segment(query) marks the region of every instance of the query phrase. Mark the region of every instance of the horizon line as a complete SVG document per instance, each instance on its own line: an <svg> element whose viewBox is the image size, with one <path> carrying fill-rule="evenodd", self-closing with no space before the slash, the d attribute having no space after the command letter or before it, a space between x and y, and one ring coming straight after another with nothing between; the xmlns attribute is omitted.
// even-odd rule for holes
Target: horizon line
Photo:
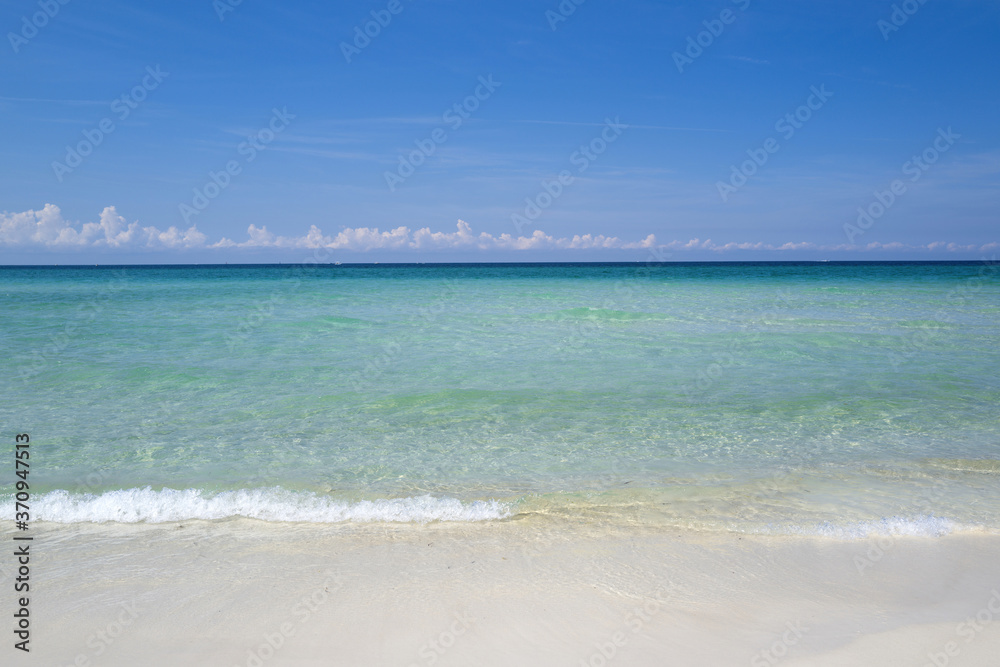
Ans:
<svg viewBox="0 0 1000 667"><path fill-rule="evenodd" d="M995 263L993 259L908 259L820 260L812 259L790 260L690 260L574 261L442 261L408 262L381 261L367 262L290 262L180 263L124 263L10 264L0 264L0 269L45 268L114 268L128 267L133 268L181 267L260 267L297 266L335 267L416 266L438 265L461 266L520 265L524 266L551 265L616 265L629 266L638 264L653 265L704 264L927 264L964 264Z"/></svg>

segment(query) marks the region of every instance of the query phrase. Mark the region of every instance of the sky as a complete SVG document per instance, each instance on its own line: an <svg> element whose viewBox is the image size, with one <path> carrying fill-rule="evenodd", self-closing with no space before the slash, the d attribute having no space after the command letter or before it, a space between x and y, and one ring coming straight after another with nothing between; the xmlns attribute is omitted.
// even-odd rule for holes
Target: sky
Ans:
<svg viewBox="0 0 1000 667"><path fill-rule="evenodd" d="M449 0L381 0L345 3L248 0L202 0L182 3L61 0L4 0L0 6L0 264L285 262L588 261L983 259L1000 252L1000 76L1000 4L984 0L643 1L559 0L464 2Z"/></svg>

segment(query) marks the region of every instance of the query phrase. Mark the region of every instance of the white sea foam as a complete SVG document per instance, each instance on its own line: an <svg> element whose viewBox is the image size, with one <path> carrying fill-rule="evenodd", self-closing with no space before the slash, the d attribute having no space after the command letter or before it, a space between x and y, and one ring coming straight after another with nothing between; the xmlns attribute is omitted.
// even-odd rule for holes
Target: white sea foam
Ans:
<svg viewBox="0 0 1000 667"><path fill-rule="evenodd" d="M509 516L512 511L509 504L493 500L465 502L449 497L425 496L348 502L307 492L294 492L278 488L226 491L213 494L196 489L168 489L156 490L146 487L111 491L98 494L71 494L63 490L53 491L34 498L32 505L33 519L62 523L78 523L83 522L156 523L200 519L207 520L231 517L244 517L272 521L326 523L349 522L411 522L450 521L463 522L499 519Z"/></svg>

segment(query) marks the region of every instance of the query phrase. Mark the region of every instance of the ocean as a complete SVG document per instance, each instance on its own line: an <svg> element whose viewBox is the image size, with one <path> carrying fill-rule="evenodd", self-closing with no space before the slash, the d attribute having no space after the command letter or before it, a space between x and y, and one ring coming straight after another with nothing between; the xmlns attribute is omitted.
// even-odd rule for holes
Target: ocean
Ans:
<svg viewBox="0 0 1000 667"><path fill-rule="evenodd" d="M663 263L0 267L1 421L12 452L16 433L31 434L31 520L58 523L154 523L246 517L267 522L327 523L516 521L524 518L744 533L824 535L847 539L875 534L927 535L1000 529L1000 284L996 262ZM13 517L14 464L0 485L0 499Z"/></svg>

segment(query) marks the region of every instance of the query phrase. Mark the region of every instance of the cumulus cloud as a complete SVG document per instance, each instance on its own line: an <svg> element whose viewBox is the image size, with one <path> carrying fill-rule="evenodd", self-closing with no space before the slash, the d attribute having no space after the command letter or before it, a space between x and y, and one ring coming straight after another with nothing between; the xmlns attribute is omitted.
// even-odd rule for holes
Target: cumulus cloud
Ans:
<svg viewBox="0 0 1000 667"><path fill-rule="evenodd" d="M41 210L16 213L0 213L0 246L13 247L32 246L57 249L92 247L123 248L187 248L203 246L208 238L193 226L183 231L173 226L164 231L152 226L143 227L137 222L128 223L111 205L101 212L98 222L88 222L81 225L65 220L58 206L47 204Z"/></svg>
<svg viewBox="0 0 1000 667"><path fill-rule="evenodd" d="M301 249L326 248L335 250L362 251L377 249L400 250L468 249L491 250L573 249L632 249L654 247L656 237L650 233L643 241L626 242L616 237L586 234L569 237L554 237L536 229L530 236L516 236L506 233L495 236L485 232L475 233L467 222L458 220L455 232L435 232L426 227L415 230L403 225L383 232L378 228L359 227L345 229L333 236L326 236L314 224L306 235L299 237L276 236L264 227L248 226L248 240L238 243L226 237L209 247L232 248L258 248L265 247Z"/></svg>
<svg viewBox="0 0 1000 667"><path fill-rule="evenodd" d="M759 242L730 242L723 244L718 244L709 239L703 241L696 238L685 242L676 240L654 246L662 249L687 251L696 250L704 250L719 253L736 250L779 251L811 251L834 252L848 251L855 252L878 251L929 251L968 252L986 252L1000 248L1000 243L994 242L983 244L964 244L948 243L939 241L926 244L907 244L896 241L887 243L873 242L866 244L830 244L826 245L809 242L788 242L781 244L774 244Z"/></svg>
<svg viewBox="0 0 1000 667"><path fill-rule="evenodd" d="M979 252L996 251L1000 246L997 242L965 245L939 241L918 246L896 242L884 243L821 245L810 242L788 242L780 244L757 242L738 242L716 243L709 239L672 240L661 244L652 233L638 241L626 241L614 236L587 234L559 238L536 229L530 236L474 232L469 224L459 219L453 232L433 231L427 227L413 230L405 225L386 230L368 227L346 228L330 236L313 224L303 236L278 236L264 226L248 225L246 241L235 241L225 237L213 243L193 225L185 230L172 226L164 230L134 222L129 223L111 205L102 211L97 222L76 223L65 219L57 206L47 203L41 210L16 213L0 213L0 248L39 248L59 250L78 248L143 249L325 249L360 252L375 250L503 250L526 251L542 249L589 250L604 249L666 251L707 251L717 253L740 251L795 251L854 252L877 251Z"/></svg>

